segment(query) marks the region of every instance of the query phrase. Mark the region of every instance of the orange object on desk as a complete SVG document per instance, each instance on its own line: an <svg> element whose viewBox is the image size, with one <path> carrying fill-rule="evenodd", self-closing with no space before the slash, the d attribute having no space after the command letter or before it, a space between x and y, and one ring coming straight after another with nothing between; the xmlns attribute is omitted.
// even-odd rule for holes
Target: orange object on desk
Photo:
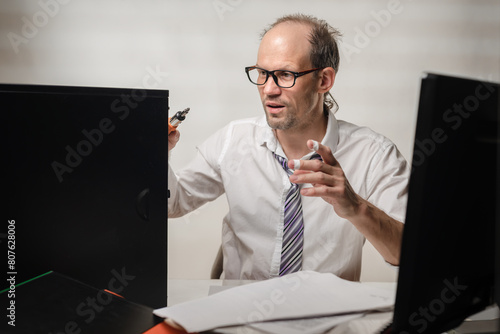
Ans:
<svg viewBox="0 0 500 334"><path fill-rule="evenodd" d="M177 329L172 327L166 323L162 322L142 334L189 334L189 333L181 329ZM193 334L197 334L195 333L190 333Z"/></svg>

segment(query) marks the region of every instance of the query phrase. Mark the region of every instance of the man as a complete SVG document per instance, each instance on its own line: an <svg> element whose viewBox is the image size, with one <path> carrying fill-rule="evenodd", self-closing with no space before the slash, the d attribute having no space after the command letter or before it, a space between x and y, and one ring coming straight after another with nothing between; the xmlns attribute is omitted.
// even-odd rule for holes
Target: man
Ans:
<svg viewBox="0 0 500 334"><path fill-rule="evenodd" d="M409 167L392 142L370 130L337 120L330 109L332 102L329 92L334 83L339 61L336 39L338 33L325 22L305 15L293 15L280 18L263 35L258 52L256 65L245 68L251 82L257 85L266 116L233 122L212 136L199 147L198 155L190 165L176 174L169 168L168 180L171 197L168 202L169 217L179 217L226 193L230 210L223 220L222 242L225 279L264 279L279 276L302 269L333 273L345 279L359 280L363 242L368 239L388 263L398 266L406 202L406 196ZM179 139L179 132L169 135L169 151L173 148Z"/></svg>

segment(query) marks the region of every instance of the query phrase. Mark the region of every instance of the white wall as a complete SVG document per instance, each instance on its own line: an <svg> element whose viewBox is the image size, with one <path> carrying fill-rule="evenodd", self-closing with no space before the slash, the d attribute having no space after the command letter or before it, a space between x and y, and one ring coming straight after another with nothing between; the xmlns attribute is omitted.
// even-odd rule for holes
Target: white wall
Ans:
<svg viewBox="0 0 500 334"><path fill-rule="evenodd" d="M282 14L301 12L321 17L343 32L342 55L340 67L332 93L340 104L339 118L371 127L394 141L407 159L411 159L420 76L423 71L432 71L448 74L499 81L500 53L500 2L493 0L399 0L334 1L320 0L200 0L192 1L170 0L0 0L0 82L5 83L24 83L124 87L154 86L170 90L171 113L189 106L192 110L181 129L182 139L170 157L173 168L180 168L194 156L196 145L229 121L262 113L256 88L247 81L243 67L254 64L261 30ZM220 243L221 220L227 209L224 197L185 217L169 220L169 276L173 278L208 278L211 264ZM395 280L396 274L386 267L369 243L365 250L362 280ZM156 72L155 81L144 81L152 72Z"/></svg>

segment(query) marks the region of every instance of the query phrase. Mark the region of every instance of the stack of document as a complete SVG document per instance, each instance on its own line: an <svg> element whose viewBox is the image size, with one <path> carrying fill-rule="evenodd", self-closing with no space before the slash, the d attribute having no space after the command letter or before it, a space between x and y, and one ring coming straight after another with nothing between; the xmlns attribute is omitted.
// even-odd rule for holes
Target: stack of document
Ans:
<svg viewBox="0 0 500 334"><path fill-rule="evenodd" d="M231 288L203 298L155 310L154 314L175 323L191 333L215 330L219 333L285 333L290 334L323 333L338 325L374 312L386 312L393 309L396 292L342 279L332 274L301 271L290 275Z"/></svg>

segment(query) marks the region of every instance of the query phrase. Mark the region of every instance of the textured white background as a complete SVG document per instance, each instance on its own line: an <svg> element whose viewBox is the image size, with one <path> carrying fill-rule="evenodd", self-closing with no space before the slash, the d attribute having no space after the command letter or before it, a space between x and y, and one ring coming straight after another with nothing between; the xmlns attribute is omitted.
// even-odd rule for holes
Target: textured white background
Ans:
<svg viewBox="0 0 500 334"><path fill-rule="evenodd" d="M337 118L368 126L392 139L410 162L421 73L426 71L499 81L500 55L500 2L492 0L390 0L343 1L337 0L189 0L40 0L0 0L0 82L5 83L25 83L117 87L143 87L145 78L153 69L160 73L154 83L158 88L170 90L171 113L189 106L192 112L181 127L182 139L172 154L171 163L176 170L186 164L195 154L195 146L230 120L260 115L262 111L256 88L247 81L243 67L254 64L261 30L280 15L299 12L316 15L342 31L343 37L340 68L332 93L341 106ZM169 278L208 278L211 265L219 245L221 220L228 208L223 197L185 217L169 220ZM396 273L387 268L372 247L367 243L361 280L390 281L396 279ZM31 23L36 29L27 29Z"/></svg>

